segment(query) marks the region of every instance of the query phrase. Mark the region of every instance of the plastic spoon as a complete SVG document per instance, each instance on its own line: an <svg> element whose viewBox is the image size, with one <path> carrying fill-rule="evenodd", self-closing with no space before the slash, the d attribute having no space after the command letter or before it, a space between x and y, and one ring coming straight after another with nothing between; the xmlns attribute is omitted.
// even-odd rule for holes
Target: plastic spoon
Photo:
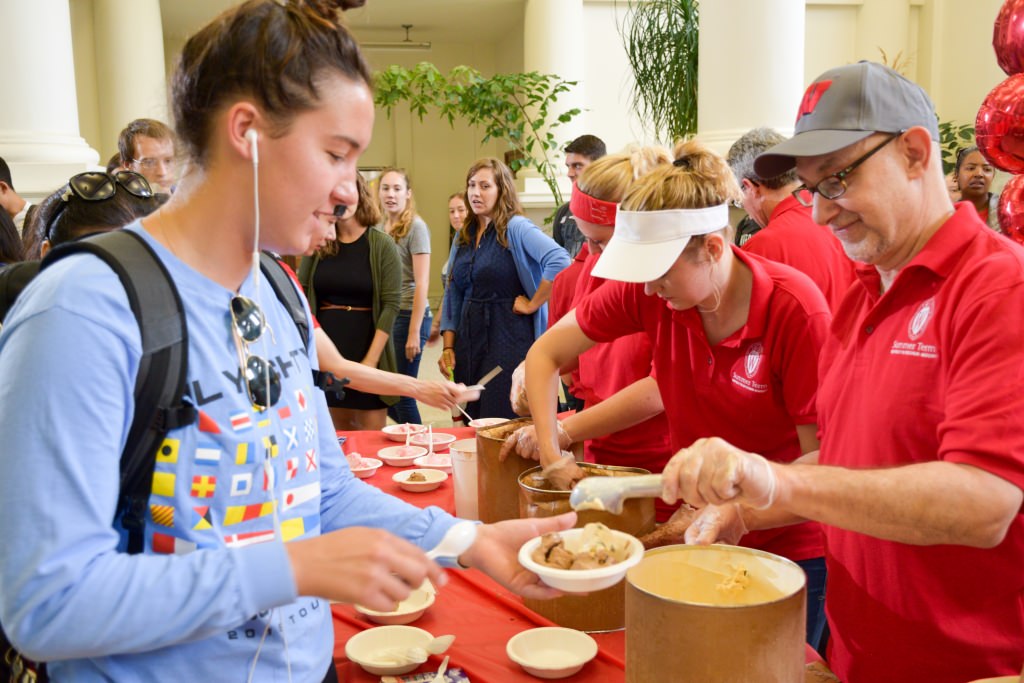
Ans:
<svg viewBox="0 0 1024 683"><path fill-rule="evenodd" d="M420 664L426 662L430 655L440 655L447 651L455 639L455 635L442 635L434 638L423 646L414 646L406 648L396 647L382 649L375 652L373 658L377 661L384 664L392 663L399 664L414 662Z"/></svg>
<svg viewBox="0 0 1024 683"><path fill-rule="evenodd" d="M444 676L450 657L446 655L443 660L439 668L437 673L433 679L431 683L444 683L446 677Z"/></svg>
<svg viewBox="0 0 1024 683"><path fill-rule="evenodd" d="M477 530L477 525L469 521L461 521L452 526L445 534L437 545L425 554L429 559L449 558L456 558L469 549L476 540Z"/></svg>

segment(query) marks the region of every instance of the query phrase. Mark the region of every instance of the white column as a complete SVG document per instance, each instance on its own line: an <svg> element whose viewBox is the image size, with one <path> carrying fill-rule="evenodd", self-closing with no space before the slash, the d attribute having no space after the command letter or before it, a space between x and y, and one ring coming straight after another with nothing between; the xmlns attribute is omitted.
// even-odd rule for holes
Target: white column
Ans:
<svg viewBox="0 0 1024 683"><path fill-rule="evenodd" d="M569 91L559 95L556 105L549 110L549 118L554 119L561 113L573 108L584 109L585 95L583 49L580 43L587 38L582 34L584 21L583 0L526 0L524 19L524 51L523 70L555 75L563 80L578 82ZM520 197L525 206L540 202L547 196L547 205L551 203L550 193L542 180L527 175L525 190ZM561 148L584 132L585 111L568 123L561 125L553 131ZM563 173L561 153L555 153L552 160ZM560 187L566 196L571 186L566 177Z"/></svg>
<svg viewBox="0 0 1024 683"><path fill-rule="evenodd" d="M94 26L97 84L100 118L100 130L105 146L110 142L116 145L117 136L128 122L137 118L154 118L169 124L162 23L158 0L94 0Z"/></svg>
<svg viewBox="0 0 1024 683"><path fill-rule="evenodd" d="M0 154L10 165L15 188L24 198L37 199L48 194L65 182L72 175L96 164L99 154L89 147L79 132L68 0L33 0L29 2L6 2L0 5L0 63L6 65L0 76L0 88L5 94L5 106L0 107Z"/></svg>
<svg viewBox="0 0 1024 683"><path fill-rule="evenodd" d="M698 138L715 151L724 154L736 139L752 128L760 126L771 127L786 135L791 135L797 110L804 88L804 48L805 2L801 0L717 0L701 3L698 80Z"/></svg>

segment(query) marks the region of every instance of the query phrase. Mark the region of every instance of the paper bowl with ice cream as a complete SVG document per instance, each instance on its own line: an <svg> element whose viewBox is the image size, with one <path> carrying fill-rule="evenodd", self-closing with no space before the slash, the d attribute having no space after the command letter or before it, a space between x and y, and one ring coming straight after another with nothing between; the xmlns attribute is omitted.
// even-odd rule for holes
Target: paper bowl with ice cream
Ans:
<svg viewBox="0 0 1024 683"><path fill-rule="evenodd" d="M387 464L394 467L404 467L411 466L417 458L427 454L427 449L420 446L393 446L382 448L377 452L377 456Z"/></svg>
<svg viewBox="0 0 1024 683"><path fill-rule="evenodd" d="M448 477L447 473L436 469L416 468L418 469L405 470L398 472L392 476L392 480L396 482L401 489L412 492L425 492L437 489Z"/></svg>
<svg viewBox="0 0 1024 683"><path fill-rule="evenodd" d="M628 534L611 529L600 523L591 523L582 528L576 528L532 538L521 547L518 556L520 564L538 575L546 585L568 593L581 593L597 591L614 585L623 579L628 569L639 563L645 551L639 540Z"/></svg>
<svg viewBox="0 0 1024 683"><path fill-rule="evenodd" d="M391 425L385 426L381 431L389 440L397 442L405 443L409 436L427 432L428 427L420 424L405 423Z"/></svg>
<svg viewBox="0 0 1024 683"><path fill-rule="evenodd" d="M353 474L359 478L368 478L374 475L382 465L382 461L375 458L366 458L357 453L345 454L346 459Z"/></svg>
<svg viewBox="0 0 1024 683"><path fill-rule="evenodd" d="M450 475L452 471L452 459L450 454L440 454L435 453L431 454L423 455L414 460L414 465L419 468L438 470Z"/></svg>

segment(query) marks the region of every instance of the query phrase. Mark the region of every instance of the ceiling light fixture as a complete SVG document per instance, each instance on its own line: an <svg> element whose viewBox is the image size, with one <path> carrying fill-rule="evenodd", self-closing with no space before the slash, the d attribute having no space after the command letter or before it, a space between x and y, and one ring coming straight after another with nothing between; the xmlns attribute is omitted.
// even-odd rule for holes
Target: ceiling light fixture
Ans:
<svg viewBox="0 0 1024 683"><path fill-rule="evenodd" d="M413 24L401 24L406 33L405 39L401 41L365 41L360 44L364 49L393 50L431 50L431 42L427 41L411 41L409 34Z"/></svg>

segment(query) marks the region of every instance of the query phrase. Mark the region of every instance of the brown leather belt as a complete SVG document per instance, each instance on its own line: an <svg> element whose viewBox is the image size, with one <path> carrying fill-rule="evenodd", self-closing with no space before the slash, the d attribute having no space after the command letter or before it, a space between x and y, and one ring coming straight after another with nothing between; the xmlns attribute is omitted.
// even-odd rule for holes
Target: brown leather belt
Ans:
<svg viewBox="0 0 1024 683"><path fill-rule="evenodd" d="M320 310L336 310L353 311L368 312L373 310L369 307L357 307L346 305L340 305L325 303L320 305Z"/></svg>

